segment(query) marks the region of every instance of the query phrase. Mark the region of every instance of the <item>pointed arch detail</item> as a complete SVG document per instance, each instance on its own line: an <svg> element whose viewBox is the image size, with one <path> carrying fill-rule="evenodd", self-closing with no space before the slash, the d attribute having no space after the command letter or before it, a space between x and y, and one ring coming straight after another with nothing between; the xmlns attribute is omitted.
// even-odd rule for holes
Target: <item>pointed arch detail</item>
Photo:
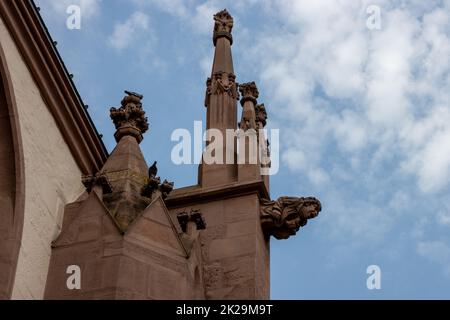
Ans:
<svg viewBox="0 0 450 320"><path fill-rule="evenodd" d="M11 78L2 45L0 43L0 300L10 299L12 294L20 249L24 222L25 192L25 183L23 150L17 108Z"/></svg>

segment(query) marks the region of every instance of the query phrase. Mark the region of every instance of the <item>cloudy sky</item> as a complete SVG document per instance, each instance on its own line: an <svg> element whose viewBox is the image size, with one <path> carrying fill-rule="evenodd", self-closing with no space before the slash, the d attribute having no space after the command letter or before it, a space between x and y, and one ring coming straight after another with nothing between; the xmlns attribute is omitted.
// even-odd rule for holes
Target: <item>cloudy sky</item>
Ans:
<svg viewBox="0 0 450 320"><path fill-rule="evenodd" d="M450 1L394 0L266 0L219 1L169 0L35 0L70 72L74 74L77 86L109 150L114 147L113 127L108 114L110 106L118 106L125 88L144 94L144 105L152 127L141 146L148 162L158 160L162 178L173 180L178 187L196 184L197 166L174 166L169 156L174 145L170 138L173 130L179 128L193 129L194 121L205 120L203 103L206 78L210 72L213 55L212 32L214 13L224 8L230 11L235 20L233 54L238 82L256 81L260 90L260 101L265 103L269 113L269 127L280 129L281 168L279 173L272 177L272 199L283 195L316 196L323 202L323 212L295 237L285 241L272 241L271 259L271 291L273 299L348 298L450 298ZM70 30L66 27L67 7L71 4L80 5L82 14L81 30ZM382 290L368 290L366 268L377 264L382 270ZM381 10L380 29L370 24L374 6Z"/></svg>

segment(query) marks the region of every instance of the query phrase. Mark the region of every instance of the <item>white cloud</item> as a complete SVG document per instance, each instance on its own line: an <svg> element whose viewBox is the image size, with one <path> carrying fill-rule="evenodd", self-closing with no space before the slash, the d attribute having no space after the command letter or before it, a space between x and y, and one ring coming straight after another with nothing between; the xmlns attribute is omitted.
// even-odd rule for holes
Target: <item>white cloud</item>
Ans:
<svg viewBox="0 0 450 320"><path fill-rule="evenodd" d="M443 266L445 274L450 277L450 247L447 243L440 241L424 241L418 243L417 250L420 255L428 259L433 262L441 264Z"/></svg>
<svg viewBox="0 0 450 320"><path fill-rule="evenodd" d="M262 2L258 0L242 0L238 1L230 0L213 0L199 1L171 0L131 0L134 4L141 8L151 8L171 15L180 19L197 33L205 35L212 33L213 21L212 16L219 11L227 8L235 14L247 10L256 4L266 6L271 2Z"/></svg>
<svg viewBox="0 0 450 320"><path fill-rule="evenodd" d="M429 192L438 191L447 186L450 180L450 128L447 128L443 131L435 132L431 140L427 142L419 154L414 156L414 160L416 160L417 172L419 179L419 185L424 192Z"/></svg>
<svg viewBox="0 0 450 320"><path fill-rule="evenodd" d="M450 211L440 211L438 214L438 223L445 226L450 226Z"/></svg>
<svg viewBox="0 0 450 320"><path fill-rule="evenodd" d="M217 1L207 1L197 6L195 6L193 15L190 18L190 23L192 28L197 32L204 35L212 33L214 23L212 17L216 13L222 9L215 2Z"/></svg>
<svg viewBox="0 0 450 320"><path fill-rule="evenodd" d="M172 15L182 17L186 15L188 9L186 5L187 5L186 1L180 0L132 0L136 5L143 7L148 5L156 8L159 10L163 11Z"/></svg>
<svg viewBox="0 0 450 320"><path fill-rule="evenodd" d="M138 37L144 32L149 33L150 25L150 21L149 17L145 14L141 12L137 11L130 16L126 21L121 23L117 23L114 28L113 34L109 38L109 42L111 46L118 50L122 50L128 47L135 42Z"/></svg>
<svg viewBox="0 0 450 320"><path fill-rule="evenodd" d="M255 42L249 50L260 63L262 85L270 104L275 106L278 111L275 115L290 133L285 138L290 140L286 145L284 160L292 169L296 167L307 176L311 166L305 166L300 163L313 163L326 171L330 144L334 139L340 157L355 163L360 156L369 153L374 154L370 162L375 166L393 158L397 159L396 166L399 171L415 176L418 186L425 192L437 192L450 183L450 121L448 121L450 88L450 2L446 1L444 6L438 6L439 2L425 6L416 1L410 6L403 6L397 1L377 1L382 11L382 29L370 31L366 27L366 8L370 1L285 1L272 1L274 17L283 22L282 28L254 36ZM289 155L302 150L306 158L303 162L289 161ZM320 106L317 92L325 102ZM314 180L314 175L308 175Z"/></svg>
<svg viewBox="0 0 450 320"><path fill-rule="evenodd" d="M335 240L350 239L362 245L386 241L387 235L401 225L409 246L420 240L417 252L438 263L444 263L434 257L438 248L450 253L450 248L442 248L442 243L425 242L436 226L437 209L441 202L437 194L448 189L450 182L450 1L410 2L407 6L396 0L368 1L286 0L271 2L272 11L266 11L279 27L265 28L252 36L253 42L238 44L256 65L255 69L259 70L259 85L270 113L270 120L280 124L283 162L289 170L298 176L299 191L305 192L305 178L310 182L309 188L318 186L324 203L323 231ZM382 9L382 30L367 30L365 7L376 2ZM445 226L449 220L447 212L440 213L438 223ZM450 264L449 253L445 263Z"/></svg>
<svg viewBox="0 0 450 320"><path fill-rule="evenodd" d="M261 20L271 23L250 31L249 41L236 43L244 55L238 59L247 59L259 73L259 86L264 95L271 114L271 123L281 124L282 161L293 172L297 173L302 184L305 177L314 186L327 187L344 181L364 193L356 209L347 209L338 194L331 198L329 205L342 214L337 220L341 228L361 238L366 234L382 234L392 226L398 217L394 212L407 211L415 214L410 209L415 196L408 193L412 178L424 195L441 191L450 184L450 1L408 1L407 5L401 0L332 1L328 0L273 0L262 3L251 0L240 2L210 0L200 3L174 0L170 2L133 0L140 5L148 5L172 15L199 34L212 34L213 13L227 7L234 16L239 28L234 29L236 34L249 27L241 16L257 4L259 12L269 15ZM381 30L368 30L366 8L373 4L380 6L382 15ZM389 180L396 175L408 184L403 191L389 190ZM212 57L210 51L199 63L206 76L210 71ZM386 191L385 203L377 203L383 196L368 193Z"/></svg>
<svg viewBox="0 0 450 320"><path fill-rule="evenodd" d="M437 215L436 220L439 226L445 228L445 233L448 234L448 232L447 228L450 227L450 196L447 194L448 195L444 196L440 206L437 211Z"/></svg>
<svg viewBox="0 0 450 320"><path fill-rule="evenodd" d="M317 227L331 239L336 245L344 243L351 243L356 247L367 247L382 243L386 240L386 237L393 228L396 217L392 209L386 206L385 208L376 203L369 203L356 197L350 200L337 191L321 199L324 207L321 220L318 220L319 225Z"/></svg>

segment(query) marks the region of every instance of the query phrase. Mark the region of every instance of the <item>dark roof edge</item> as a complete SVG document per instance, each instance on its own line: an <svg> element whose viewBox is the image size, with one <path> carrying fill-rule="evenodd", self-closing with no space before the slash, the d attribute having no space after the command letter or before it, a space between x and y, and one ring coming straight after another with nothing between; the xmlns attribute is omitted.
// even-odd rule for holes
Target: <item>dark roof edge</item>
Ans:
<svg viewBox="0 0 450 320"><path fill-rule="evenodd" d="M54 44L54 41L42 17L40 13L40 8L36 5L34 0L29 0L31 3L37 16L38 17L42 27L45 31L47 35L49 42L53 46L54 51L58 58L60 63L64 70L68 79L71 84L73 90L78 98L80 104L92 127L97 135L100 136L100 135L89 113L86 108L82 98L73 80L70 76L70 74L58 50ZM101 145L106 155L109 154L106 147L100 138Z"/></svg>
<svg viewBox="0 0 450 320"><path fill-rule="evenodd" d="M33 0L15 0L13 1L0 1L0 14L31 74L36 83L45 102L65 140L74 158L83 174L92 174L99 171L108 157L108 153L101 139L93 122L85 108L81 98L57 50Z"/></svg>

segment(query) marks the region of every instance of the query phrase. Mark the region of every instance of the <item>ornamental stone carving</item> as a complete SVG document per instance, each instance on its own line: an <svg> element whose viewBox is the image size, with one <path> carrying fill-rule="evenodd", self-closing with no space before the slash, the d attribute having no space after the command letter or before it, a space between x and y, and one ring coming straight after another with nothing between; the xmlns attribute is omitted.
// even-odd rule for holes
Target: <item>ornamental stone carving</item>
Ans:
<svg viewBox="0 0 450 320"><path fill-rule="evenodd" d="M241 103L242 107L248 100L252 101L255 105L257 104L257 100L259 96L259 92L258 90L255 82L251 82L247 83L241 84L239 86L239 90L242 96Z"/></svg>
<svg viewBox="0 0 450 320"><path fill-rule="evenodd" d="M308 220L317 217L322 208L320 201L312 197L303 198L293 197L282 197L275 201L265 200L266 199L261 200L261 221L263 230L267 236L273 236L277 239L287 239L291 236L296 235L300 228L306 225Z"/></svg>
<svg viewBox="0 0 450 320"><path fill-rule="evenodd" d="M82 182L86 189L89 194L95 186L100 186L102 189L103 194L107 194L112 193L113 189L111 184L106 174L100 172L94 175L86 175L82 176Z"/></svg>
<svg viewBox="0 0 450 320"><path fill-rule="evenodd" d="M153 198L157 190L161 196L164 201L168 196L174 189L174 183L167 180L165 180L161 184L161 178L157 176L158 170L157 165L157 161L155 161L148 171L148 182L144 186L142 190L141 195L148 198Z"/></svg>
<svg viewBox="0 0 450 320"><path fill-rule="evenodd" d="M258 129L256 120L256 112L255 107L257 103L257 99L259 95L259 92L255 83L256 82L248 82L250 83L239 84L239 91L242 93L241 104L243 108L241 119L241 121L239 124L239 128L245 131L252 129L256 131Z"/></svg>
<svg viewBox="0 0 450 320"><path fill-rule="evenodd" d="M229 95L232 99L239 100L238 84L236 82L236 76L233 74L219 71L214 73L212 78L208 78L206 84L206 89L205 106L208 107L210 103L211 95L221 95L225 94Z"/></svg>
<svg viewBox="0 0 450 320"><path fill-rule="evenodd" d="M233 41L231 33L233 26L233 19L226 9L221 11L214 15L215 26L214 27L214 45L216 45L218 39L222 37L224 37L229 38L231 45Z"/></svg>
<svg viewBox="0 0 450 320"><path fill-rule="evenodd" d="M195 223L197 231L198 230L205 230L206 228L206 223L202 214L199 210L191 210L191 212L190 213L184 212L177 214L177 218L180 226L182 230L184 233L188 232L187 227L188 223L191 222Z"/></svg>
<svg viewBox="0 0 450 320"><path fill-rule="evenodd" d="M143 140L143 135L149 128L148 119L145 115L145 111L143 110L141 101L143 96L134 92L125 91L126 95L121 103L121 107L117 109L113 107L110 111L110 116L113 121L117 131L115 134L116 141L119 142L122 137L129 135L135 137L139 143Z"/></svg>
<svg viewBox="0 0 450 320"><path fill-rule="evenodd" d="M263 129L267 124L267 118L268 118L265 106L264 104L260 104L255 107L256 117L256 122L258 125L259 129Z"/></svg>

